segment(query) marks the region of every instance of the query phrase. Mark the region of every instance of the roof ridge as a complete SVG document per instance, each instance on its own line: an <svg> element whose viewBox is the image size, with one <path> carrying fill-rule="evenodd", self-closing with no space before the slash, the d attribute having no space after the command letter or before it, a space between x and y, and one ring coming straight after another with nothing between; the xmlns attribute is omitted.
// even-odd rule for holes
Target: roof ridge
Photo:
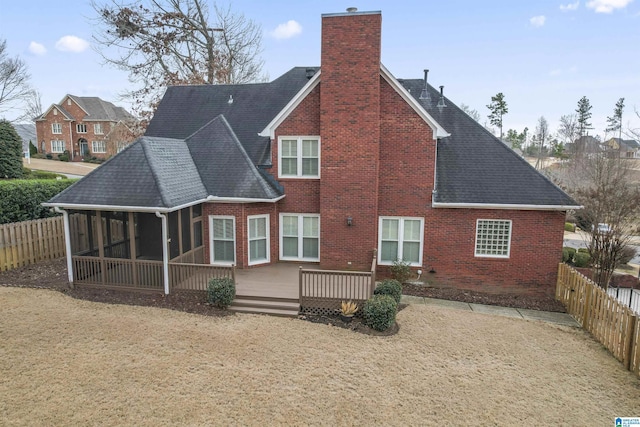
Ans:
<svg viewBox="0 0 640 427"><path fill-rule="evenodd" d="M157 170L157 165L151 159L152 155L150 155L149 147L147 147L150 138L164 139L168 139L170 138L148 137L144 136L139 139L141 146L144 158L145 158L150 169L157 187L164 206L162 207L166 207L170 206L165 196L165 192L166 188L162 185L162 181L159 177L159 174Z"/></svg>

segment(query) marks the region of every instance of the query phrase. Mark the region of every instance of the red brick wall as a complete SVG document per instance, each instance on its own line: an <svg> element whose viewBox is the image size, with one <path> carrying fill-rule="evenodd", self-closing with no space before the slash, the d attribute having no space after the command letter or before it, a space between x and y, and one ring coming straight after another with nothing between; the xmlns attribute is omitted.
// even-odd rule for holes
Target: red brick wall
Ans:
<svg viewBox="0 0 640 427"><path fill-rule="evenodd" d="M45 117L45 120L36 121L36 135L38 152L42 154L51 153L51 140L61 140L65 141L65 147L67 150L71 150L71 143L70 130L75 131L73 122L69 122L62 113L58 111L58 115L54 114L55 109L51 109ZM62 127L62 134L52 134L52 123L59 123ZM45 144L45 152L42 151L42 144L43 140ZM58 156L54 153L54 157Z"/></svg>
<svg viewBox="0 0 640 427"><path fill-rule="evenodd" d="M365 14L344 14L322 17L322 28L320 108L320 127L322 140L320 199L321 227L321 266L329 268L369 268L372 250L376 245L376 235L378 203L378 174L380 131L380 63L381 17L379 13ZM353 226L347 227L347 217L353 217Z"/></svg>
<svg viewBox="0 0 640 427"><path fill-rule="evenodd" d="M554 295L557 266L561 259L565 212L464 209L429 209L425 220L424 277L429 280L465 289L494 292L511 292L525 294ZM507 259L475 257L476 219L505 219L512 220L512 231L510 257ZM427 273L433 269L435 274Z"/></svg>

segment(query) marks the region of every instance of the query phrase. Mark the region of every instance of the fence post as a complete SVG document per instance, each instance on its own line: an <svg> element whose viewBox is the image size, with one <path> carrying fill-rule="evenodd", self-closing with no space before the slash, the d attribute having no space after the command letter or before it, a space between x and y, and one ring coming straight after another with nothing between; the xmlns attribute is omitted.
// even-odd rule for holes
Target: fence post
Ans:
<svg viewBox="0 0 640 427"><path fill-rule="evenodd" d="M587 330L588 318L591 310L590 309L591 297L593 289L593 286L589 283L585 281L584 284L585 288L585 305L583 311L583 318L582 325L583 329Z"/></svg>
<svg viewBox="0 0 640 427"><path fill-rule="evenodd" d="M633 351L636 346L640 344L634 340L636 333L636 328L638 328L638 316L632 315L630 322L629 333L626 339L625 345L627 349L626 353L624 356L624 365L627 370L631 370L631 361L633 357Z"/></svg>
<svg viewBox="0 0 640 427"><path fill-rule="evenodd" d="M299 268L299 302L300 306L302 306L303 298L303 284L302 286L303 278L303 268L301 265Z"/></svg>

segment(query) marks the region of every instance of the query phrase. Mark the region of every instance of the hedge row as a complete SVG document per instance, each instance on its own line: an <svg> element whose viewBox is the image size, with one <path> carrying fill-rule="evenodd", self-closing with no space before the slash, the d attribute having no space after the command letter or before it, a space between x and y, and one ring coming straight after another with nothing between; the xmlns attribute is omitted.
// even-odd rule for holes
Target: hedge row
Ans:
<svg viewBox="0 0 640 427"><path fill-rule="evenodd" d="M31 220L55 216L51 209L41 206L41 203L46 202L54 196L75 182L77 180L68 179L64 180L0 180L0 224Z"/></svg>

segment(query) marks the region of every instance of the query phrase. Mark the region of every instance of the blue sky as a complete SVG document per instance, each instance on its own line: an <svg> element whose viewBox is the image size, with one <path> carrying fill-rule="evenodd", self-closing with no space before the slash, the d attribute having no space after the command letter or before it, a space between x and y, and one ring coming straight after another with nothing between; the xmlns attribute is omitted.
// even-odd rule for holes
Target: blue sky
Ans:
<svg viewBox="0 0 640 427"><path fill-rule="evenodd" d="M446 95L456 104L464 103L479 111L485 121L491 96L503 91L510 111L504 118L504 128L535 128L538 117L545 115L554 132L560 115L573 113L581 96L587 96L593 106L593 133L603 135L607 115L611 115L619 97L626 97L625 125L640 129L640 121L633 111L640 108L640 0L559 0L515 1L511 0L383 1L310 1L302 2L233 0L231 7L262 25L265 71L272 80L294 66L320 65L320 14L342 12L350 5L362 10L382 10L382 61L397 78L422 78L424 68L430 69L429 80L433 86L444 85ZM42 93L43 108L61 100L66 93L84 96L97 96L119 104L118 95L129 86L126 73L102 65L100 56L92 49L92 17L94 13L88 1L66 0L62 2L0 0L2 24L0 38L7 39L9 54L25 58L31 72L33 85ZM10 119L19 113L10 112L5 116Z"/></svg>

